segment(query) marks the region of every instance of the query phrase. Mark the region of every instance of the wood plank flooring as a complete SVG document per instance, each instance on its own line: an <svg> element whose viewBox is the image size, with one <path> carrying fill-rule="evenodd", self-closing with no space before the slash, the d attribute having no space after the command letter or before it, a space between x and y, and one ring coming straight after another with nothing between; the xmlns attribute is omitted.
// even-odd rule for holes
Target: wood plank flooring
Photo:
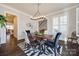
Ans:
<svg viewBox="0 0 79 59"><path fill-rule="evenodd" d="M2 44L0 48L0 56L25 56L25 54L17 45L17 40L12 34L9 41L8 40L6 44Z"/></svg>
<svg viewBox="0 0 79 59"><path fill-rule="evenodd" d="M0 56L25 56L25 53L17 46L16 45L16 49L12 50L9 48L10 49L7 48L6 50L6 44L3 44L1 48L0 46Z"/></svg>

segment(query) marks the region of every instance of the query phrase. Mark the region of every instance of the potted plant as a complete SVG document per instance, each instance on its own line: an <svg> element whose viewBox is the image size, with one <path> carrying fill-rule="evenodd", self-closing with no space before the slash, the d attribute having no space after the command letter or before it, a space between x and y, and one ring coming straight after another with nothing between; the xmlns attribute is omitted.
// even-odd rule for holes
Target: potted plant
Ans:
<svg viewBox="0 0 79 59"><path fill-rule="evenodd" d="M4 15L0 15L0 25L1 29L3 27L5 27L6 17Z"/></svg>
<svg viewBox="0 0 79 59"><path fill-rule="evenodd" d="M3 27L5 27L6 17L4 15L0 15L0 29ZM1 42L1 36L0 38L0 44ZM1 33L0 32L0 34L1 34Z"/></svg>

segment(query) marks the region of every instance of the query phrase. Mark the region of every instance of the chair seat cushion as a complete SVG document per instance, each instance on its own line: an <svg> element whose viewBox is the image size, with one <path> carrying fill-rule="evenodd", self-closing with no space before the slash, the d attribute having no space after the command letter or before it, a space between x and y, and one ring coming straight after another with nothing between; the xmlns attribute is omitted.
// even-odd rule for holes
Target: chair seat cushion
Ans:
<svg viewBox="0 0 79 59"><path fill-rule="evenodd" d="M52 47L54 47L54 42L50 41L46 41L45 44L46 45Z"/></svg>

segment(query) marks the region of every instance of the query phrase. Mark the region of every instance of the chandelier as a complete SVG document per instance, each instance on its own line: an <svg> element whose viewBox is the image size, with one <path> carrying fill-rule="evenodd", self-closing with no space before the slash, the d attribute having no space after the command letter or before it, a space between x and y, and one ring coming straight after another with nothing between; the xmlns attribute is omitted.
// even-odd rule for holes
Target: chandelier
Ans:
<svg viewBox="0 0 79 59"><path fill-rule="evenodd" d="M31 20L34 20L45 19L45 16L42 16L39 10L39 6L40 4L38 2L37 6L37 10L35 14L31 17Z"/></svg>

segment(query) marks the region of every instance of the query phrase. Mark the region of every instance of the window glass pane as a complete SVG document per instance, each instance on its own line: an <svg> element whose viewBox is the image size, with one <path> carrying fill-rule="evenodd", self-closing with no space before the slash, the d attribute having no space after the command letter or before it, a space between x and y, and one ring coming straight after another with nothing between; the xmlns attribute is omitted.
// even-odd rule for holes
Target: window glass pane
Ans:
<svg viewBox="0 0 79 59"><path fill-rule="evenodd" d="M58 26L54 26L53 28L54 30L58 30Z"/></svg>
<svg viewBox="0 0 79 59"><path fill-rule="evenodd" d="M53 20L53 25L58 25L58 17L54 17Z"/></svg>
<svg viewBox="0 0 79 59"><path fill-rule="evenodd" d="M62 25L61 27L60 25L60 31L65 32L67 31L67 26L66 25Z"/></svg>
<svg viewBox="0 0 79 59"><path fill-rule="evenodd" d="M60 19L60 24L67 24L67 16L61 16Z"/></svg>
<svg viewBox="0 0 79 59"><path fill-rule="evenodd" d="M53 26L53 32L54 36L59 30L59 27L57 26Z"/></svg>

